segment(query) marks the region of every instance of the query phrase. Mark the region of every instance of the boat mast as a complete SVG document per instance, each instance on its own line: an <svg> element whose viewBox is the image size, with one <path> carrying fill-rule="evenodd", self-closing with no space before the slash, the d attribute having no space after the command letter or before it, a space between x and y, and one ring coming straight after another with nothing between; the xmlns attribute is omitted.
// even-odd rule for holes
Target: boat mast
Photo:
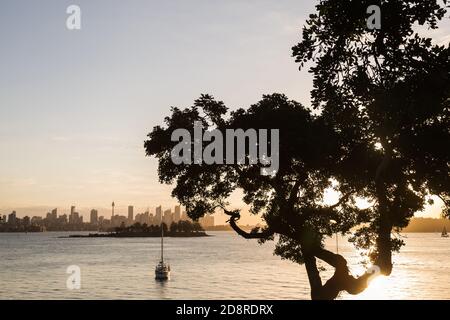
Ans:
<svg viewBox="0 0 450 320"><path fill-rule="evenodd" d="M163 236L164 238L163 226L161 222L161 262L163 262Z"/></svg>

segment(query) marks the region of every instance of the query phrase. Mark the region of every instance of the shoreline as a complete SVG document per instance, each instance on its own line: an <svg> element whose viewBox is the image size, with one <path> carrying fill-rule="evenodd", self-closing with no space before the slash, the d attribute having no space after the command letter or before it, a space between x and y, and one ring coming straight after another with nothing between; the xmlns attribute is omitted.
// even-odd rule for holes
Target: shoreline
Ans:
<svg viewBox="0 0 450 320"><path fill-rule="evenodd" d="M161 237L161 233L157 232L153 233L143 232L132 232L130 233L90 233L86 235L80 234L74 234L66 236L61 236L57 238L141 238L154 237L156 238ZM181 238L194 237L210 237L210 235L205 232L201 231L199 232L188 232L190 233L182 232L178 232L174 233L168 232L164 234L164 237L177 237Z"/></svg>

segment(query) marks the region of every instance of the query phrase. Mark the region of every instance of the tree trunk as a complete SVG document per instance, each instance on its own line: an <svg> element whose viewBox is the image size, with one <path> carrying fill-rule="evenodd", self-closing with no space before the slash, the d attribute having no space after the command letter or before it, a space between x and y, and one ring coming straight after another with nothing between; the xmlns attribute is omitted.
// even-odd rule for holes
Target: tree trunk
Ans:
<svg viewBox="0 0 450 320"><path fill-rule="evenodd" d="M331 300L337 298L340 292L345 291L351 294L358 294L366 289L373 273L369 271L357 278L353 277L350 273L348 268L346 259L342 256L338 254L335 254L323 248L316 248L313 250L306 250L307 253L304 256L305 265L307 272L311 288L311 300ZM322 283L316 263L316 257L322 260L335 268L335 271L332 277L322 285Z"/></svg>

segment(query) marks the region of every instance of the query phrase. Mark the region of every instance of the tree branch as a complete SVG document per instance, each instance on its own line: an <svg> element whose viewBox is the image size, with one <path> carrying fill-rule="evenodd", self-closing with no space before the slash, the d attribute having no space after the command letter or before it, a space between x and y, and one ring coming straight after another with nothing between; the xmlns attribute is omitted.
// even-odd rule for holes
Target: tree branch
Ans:
<svg viewBox="0 0 450 320"><path fill-rule="evenodd" d="M436 195L441 199L446 207L449 207L450 205L450 201L440 194Z"/></svg>
<svg viewBox="0 0 450 320"><path fill-rule="evenodd" d="M345 194L345 195L341 197L337 203L327 208L329 209L334 209L342 204L347 201L349 197L354 193L352 191Z"/></svg>
<svg viewBox="0 0 450 320"><path fill-rule="evenodd" d="M267 239L273 235L275 233L269 227L261 232L247 232L242 229L237 225L237 221L240 219L240 215L239 210L235 210L231 211L225 209L225 208L221 208L225 211L223 212L231 217L228 221L233 230L241 236L247 239Z"/></svg>

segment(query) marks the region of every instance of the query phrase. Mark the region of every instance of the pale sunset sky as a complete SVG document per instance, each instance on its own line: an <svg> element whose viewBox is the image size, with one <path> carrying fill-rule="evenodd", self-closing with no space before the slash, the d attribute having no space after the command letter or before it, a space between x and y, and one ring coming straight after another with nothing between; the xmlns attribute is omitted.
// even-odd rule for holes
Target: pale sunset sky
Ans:
<svg viewBox="0 0 450 320"><path fill-rule="evenodd" d="M171 207L177 203L170 196L170 186L163 186L158 183L156 160L145 156L143 145L147 133L168 115L170 106L188 107L201 93L209 93L222 100L232 109L247 107L268 93L279 92L306 105L310 105L311 77L306 70L300 72L291 55L291 47L300 40L300 30L308 14L314 12L315 1L233 0L150 1L146 0L39 0L2 0L0 4L0 215L16 210L19 215L45 215L49 208L58 207L60 213L68 212L71 205L76 205L86 218L90 208L104 208L106 213L112 201L116 202L119 213L125 213L125 206L134 205L136 213L150 207L151 213L155 206ZM81 7L82 30L72 32L66 28L66 8L73 3ZM447 18L438 31L425 31L438 43L449 43L450 24ZM426 211L426 216L438 216L440 206L439 202ZM252 223L258 220L247 218L242 221ZM216 223L223 223L224 217L219 216Z"/></svg>

